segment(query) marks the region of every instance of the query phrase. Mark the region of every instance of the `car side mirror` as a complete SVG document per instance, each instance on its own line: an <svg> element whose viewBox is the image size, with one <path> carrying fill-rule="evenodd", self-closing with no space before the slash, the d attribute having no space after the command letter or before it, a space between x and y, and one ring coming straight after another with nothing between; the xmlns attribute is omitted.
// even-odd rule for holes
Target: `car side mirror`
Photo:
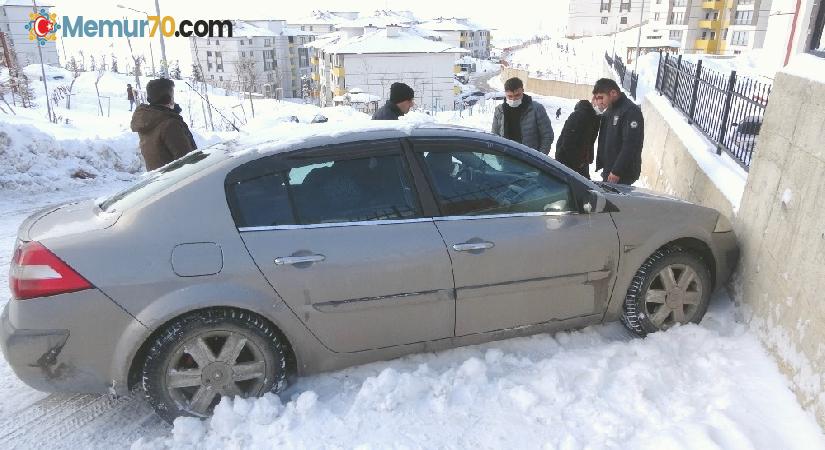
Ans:
<svg viewBox="0 0 825 450"><path fill-rule="evenodd" d="M589 190L587 200L584 204L583 207L584 212L589 214L596 213L600 213L604 211L606 207L607 201L603 193L595 190Z"/></svg>

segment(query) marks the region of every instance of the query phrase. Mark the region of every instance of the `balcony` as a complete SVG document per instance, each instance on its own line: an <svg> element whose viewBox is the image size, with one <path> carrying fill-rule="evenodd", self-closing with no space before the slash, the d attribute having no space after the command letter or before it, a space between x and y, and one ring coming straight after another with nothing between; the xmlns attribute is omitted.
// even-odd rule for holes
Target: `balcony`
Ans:
<svg viewBox="0 0 825 450"><path fill-rule="evenodd" d="M344 75L344 68L342 67L333 67L332 70L332 74L337 77L343 77Z"/></svg>
<svg viewBox="0 0 825 450"><path fill-rule="evenodd" d="M311 63L311 65L318 65L319 63L319 58L315 57L312 57L310 61Z"/></svg>
<svg viewBox="0 0 825 450"><path fill-rule="evenodd" d="M718 10L722 8L725 2L724 2L720 0L708 0L702 2L702 8L705 9L709 9Z"/></svg>
<svg viewBox="0 0 825 450"><path fill-rule="evenodd" d="M705 52L705 53L714 54L718 51L719 43L717 40L697 39L694 46L695 46L696 50L701 50Z"/></svg>
<svg viewBox="0 0 825 450"><path fill-rule="evenodd" d="M716 30L720 30L721 28L721 21L719 20L700 20L698 23L699 28L704 29Z"/></svg>
<svg viewBox="0 0 825 450"><path fill-rule="evenodd" d="M319 74L315 72L314 71L311 75L311 79L315 81L319 81Z"/></svg>

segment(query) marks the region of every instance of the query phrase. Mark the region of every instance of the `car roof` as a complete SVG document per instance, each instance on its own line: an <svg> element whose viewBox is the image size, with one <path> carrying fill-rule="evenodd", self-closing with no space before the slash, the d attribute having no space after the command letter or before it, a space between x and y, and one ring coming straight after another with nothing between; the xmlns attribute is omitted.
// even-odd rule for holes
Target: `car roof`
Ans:
<svg viewBox="0 0 825 450"><path fill-rule="evenodd" d="M406 137L460 137L495 140L502 139L494 134L477 129L458 125L408 121L369 121L354 126L350 123L325 123L308 125L304 124L283 124L292 126L278 126L276 131L250 134L216 146L235 158L236 163L244 162L262 157L302 149L337 144L342 144L367 140L398 139Z"/></svg>

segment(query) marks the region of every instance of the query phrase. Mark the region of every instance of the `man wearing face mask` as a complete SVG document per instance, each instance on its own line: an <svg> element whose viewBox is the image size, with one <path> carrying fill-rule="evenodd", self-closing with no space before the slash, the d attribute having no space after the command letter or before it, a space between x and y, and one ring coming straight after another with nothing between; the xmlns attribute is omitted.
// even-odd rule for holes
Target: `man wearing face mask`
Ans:
<svg viewBox="0 0 825 450"><path fill-rule="evenodd" d="M522 80L514 77L507 80L504 85L506 97L505 101L496 107L491 131L495 134L520 143L546 154L551 151L554 137L551 121L543 105L533 101L531 97L525 94Z"/></svg>
<svg viewBox="0 0 825 450"><path fill-rule="evenodd" d="M639 179L641 168L641 156L644 138L644 120L640 108L623 94L615 81L605 78L597 81L593 90L593 100L595 105L602 113L600 129L598 139L597 163L596 170L602 169L602 177L605 182L630 185Z"/></svg>

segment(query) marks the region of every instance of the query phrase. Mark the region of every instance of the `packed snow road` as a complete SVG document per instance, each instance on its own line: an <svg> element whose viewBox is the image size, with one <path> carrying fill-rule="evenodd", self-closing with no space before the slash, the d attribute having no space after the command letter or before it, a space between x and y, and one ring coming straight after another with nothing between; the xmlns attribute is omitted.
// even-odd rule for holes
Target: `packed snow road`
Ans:
<svg viewBox="0 0 825 450"><path fill-rule="evenodd" d="M575 332L536 336L377 363L302 379L279 398L273 395L257 400L224 400L211 420L179 419L173 428L161 421L138 395L117 398L105 395L61 394L48 395L32 390L17 379L3 360L0 366L0 448L270 448L395 447L420 448L491 448L616 449L620 448L803 449L825 448L825 439L813 420L801 410L778 370L758 342L736 322L734 309L725 295L716 298L702 325L682 327L641 340L630 337L618 323ZM61 193L3 195L0 210L0 302L6 302L9 256L18 224L30 213L46 205L70 199L96 197L123 187L122 182Z"/></svg>

